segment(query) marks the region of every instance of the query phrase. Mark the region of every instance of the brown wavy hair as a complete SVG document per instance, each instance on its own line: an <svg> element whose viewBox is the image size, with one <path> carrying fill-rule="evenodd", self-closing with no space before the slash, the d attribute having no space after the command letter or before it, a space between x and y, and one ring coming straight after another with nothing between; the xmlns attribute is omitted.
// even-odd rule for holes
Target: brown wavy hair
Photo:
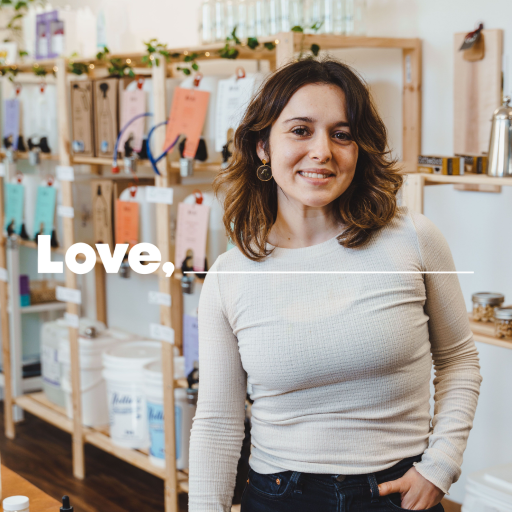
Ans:
<svg viewBox="0 0 512 512"><path fill-rule="evenodd" d="M213 182L213 189L216 196L222 191L224 211L223 222L228 236L249 259L259 262L274 250L266 250L267 238L277 217L277 185L274 179L267 182L261 181L256 177L256 170L261 163L256 151L258 140L262 141L266 154L270 155L269 138L271 128L294 93L303 86L310 84L335 84L345 93L348 121L352 137L360 150L353 180L347 189L334 202L333 212L337 221L345 225L347 229L337 238L342 247L357 248L366 244L374 233L386 226L397 212L396 195L403 182L396 161L391 156L387 140L387 131L372 99L367 85L360 75L350 67L332 58L317 60L307 58L287 64L269 76L251 101L234 136L234 151L229 165L217 174Z"/></svg>

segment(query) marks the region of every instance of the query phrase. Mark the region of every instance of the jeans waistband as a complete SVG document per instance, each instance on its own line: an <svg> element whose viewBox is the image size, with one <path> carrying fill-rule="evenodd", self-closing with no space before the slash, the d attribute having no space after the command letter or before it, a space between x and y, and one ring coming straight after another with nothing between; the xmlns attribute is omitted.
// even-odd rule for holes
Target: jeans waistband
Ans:
<svg viewBox="0 0 512 512"><path fill-rule="evenodd" d="M413 462L418 462L421 460L423 453L418 455L405 458L401 460L394 465L386 469L374 472L373 473L378 483L391 480L395 475L399 475L412 466ZM337 474L326 474L306 473L302 473L302 479L309 479L307 478L331 484L336 480ZM342 481L343 485L351 484L368 483L368 473L363 474L349 475L342 475L345 477Z"/></svg>

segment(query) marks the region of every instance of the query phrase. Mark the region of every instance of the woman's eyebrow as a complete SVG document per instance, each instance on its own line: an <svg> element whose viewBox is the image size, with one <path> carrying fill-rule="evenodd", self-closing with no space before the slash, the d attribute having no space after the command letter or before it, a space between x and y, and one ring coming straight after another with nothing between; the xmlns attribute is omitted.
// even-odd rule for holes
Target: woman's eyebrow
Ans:
<svg viewBox="0 0 512 512"><path fill-rule="evenodd" d="M317 120L310 117L295 117L286 120L282 123L285 124L290 122L299 121L309 123L313 123ZM341 127L339 126L348 127L349 123L345 121L340 121L333 126L337 127Z"/></svg>

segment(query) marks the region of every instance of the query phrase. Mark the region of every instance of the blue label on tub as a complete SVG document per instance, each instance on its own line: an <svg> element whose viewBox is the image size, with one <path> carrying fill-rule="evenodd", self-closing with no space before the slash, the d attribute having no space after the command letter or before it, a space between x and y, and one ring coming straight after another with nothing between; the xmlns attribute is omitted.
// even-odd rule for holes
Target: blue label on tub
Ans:
<svg viewBox="0 0 512 512"><path fill-rule="evenodd" d="M164 423L164 413L162 404L156 404L149 401L147 403L150 443L150 454L154 457L162 459L165 459ZM176 459L181 459L182 419L182 408L176 405L175 408L175 424L176 446Z"/></svg>

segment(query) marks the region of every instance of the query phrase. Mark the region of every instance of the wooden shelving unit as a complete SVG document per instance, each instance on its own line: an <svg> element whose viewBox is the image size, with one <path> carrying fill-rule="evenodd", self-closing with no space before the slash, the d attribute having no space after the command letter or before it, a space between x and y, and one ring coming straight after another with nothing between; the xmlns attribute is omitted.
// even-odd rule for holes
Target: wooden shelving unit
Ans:
<svg viewBox="0 0 512 512"><path fill-rule="evenodd" d="M512 177L506 177L500 178L486 175L470 174L455 176L437 174L421 173L416 172L407 175L407 179L403 188L403 203L413 210L423 214L424 206L424 187L428 185L453 184L454 185L481 185L512 186ZM494 323L490 323L476 322L472 320L472 314L468 313L471 328L473 332L475 340L488 344L504 348L512 349L512 340L501 339L494 336Z"/></svg>
<svg viewBox="0 0 512 512"><path fill-rule="evenodd" d="M64 410L49 402L43 393L12 396L10 365L6 364L5 379L5 426L7 438L14 438L15 426L12 413L14 404L72 435L73 457L73 473L78 478L84 478L85 471L83 443L90 443L162 479L165 485L165 512L178 512L178 492L188 492L188 476L186 471L177 471L175 463L174 387L179 384L174 381L173 348L171 344L162 341L162 351L164 386L165 448L167 465L164 469L151 464L146 452L118 447L111 440L106 429L92 429L82 425L78 330L70 326L70 337L73 410L73 419L68 418ZM421 130L421 73L422 59L421 40L415 39L351 37L327 35L305 35L288 31L268 38L260 38L260 43L275 42L274 50L266 50L262 44L255 50L241 46L239 59L268 60L272 70L290 61L301 48L308 48L314 41L324 50L347 48L394 48L402 50L403 86L403 128L404 168L408 170L413 168L420 152ZM59 144L58 161L60 165L91 165L91 177L115 178L128 177L122 171L119 175L101 174L102 167L111 165L111 159L74 157L70 153L68 60L60 58L55 60L37 61L38 66L56 72L56 79L50 78L57 85ZM159 291L171 295L172 307L160 306L161 325L174 328L177 346L181 348L182 294L180 279L170 279L159 269ZM175 62L148 69L153 79L154 110L153 124L166 120L170 105L166 104L166 77L173 72ZM157 204L157 243L162 255L162 261L172 261L170 247L169 205ZM2 330L2 346L4 361L10 361L9 317L7 310L7 283L0 281L0 319ZM154 178L157 187L179 187L181 182L178 163L163 159L157 164L161 175ZM170 53L199 53L197 60L214 60L225 43L217 43L189 48L170 49ZM98 320L106 322L104 270L96 265L96 296ZM57 251L63 254L75 241L73 219L64 219L64 246ZM63 206L73 207L72 182L62 181ZM110 55L129 61L134 67L141 66L143 54ZM107 63L94 59L73 59L86 64L92 69L105 67ZM220 164L199 164L194 168L198 171L218 172ZM77 277L66 269L66 287L77 289ZM24 62L16 66L19 72L32 72L34 62ZM155 131L155 143L157 147L163 147L165 131ZM0 268L6 268L5 242L0 247ZM78 315L78 305L67 302L66 309L68 313ZM3 226L3 194L0 194L0 222ZM19 242L23 245L36 248L33 242ZM146 172L147 165L140 161L139 167ZM0 186L3 191L3 179L0 177Z"/></svg>

